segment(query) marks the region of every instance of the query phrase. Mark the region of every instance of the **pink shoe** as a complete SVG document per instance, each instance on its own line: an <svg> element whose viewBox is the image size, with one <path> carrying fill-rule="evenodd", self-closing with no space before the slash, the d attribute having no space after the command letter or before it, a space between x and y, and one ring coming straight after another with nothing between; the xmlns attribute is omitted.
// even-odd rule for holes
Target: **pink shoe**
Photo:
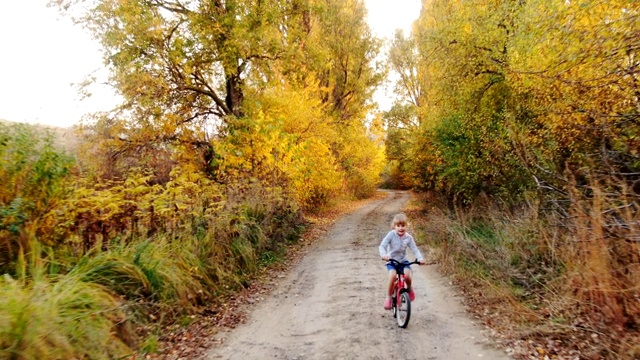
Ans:
<svg viewBox="0 0 640 360"><path fill-rule="evenodd" d="M387 297L384 303L384 307L386 310L390 310L392 307L392 299L389 297Z"/></svg>
<svg viewBox="0 0 640 360"><path fill-rule="evenodd" d="M415 293L412 288L411 290L410 288L409 293L409 297L411 301L414 301L416 297Z"/></svg>

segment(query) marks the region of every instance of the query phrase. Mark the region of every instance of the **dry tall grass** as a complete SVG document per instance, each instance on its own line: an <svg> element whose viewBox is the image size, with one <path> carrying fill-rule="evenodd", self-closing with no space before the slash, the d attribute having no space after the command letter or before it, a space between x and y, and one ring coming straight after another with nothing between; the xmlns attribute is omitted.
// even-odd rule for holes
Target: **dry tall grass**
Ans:
<svg viewBox="0 0 640 360"><path fill-rule="evenodd" d="M540 207L534 203L516 208L506 208L486 200L470 208L448 210L446 204L433 194L426 194L416 199L409 211L411 217L415 218L417 236L426 242L433 257L445 272L451 274L468 296L469 304L488 324L505 334L509 346L524 344L533 348L532 353L551 354L558 352L556 341L564 342L565 354L576 354L578 358L635 359L640 357L640 253L638 218L631 205L618 207L614 218L606 192L593 188L592 196L587 198L576 192L567 216L556 213L541 215Z"/></svg>
<svg viewBox="0 0 640 360"><path fill-rule="evenodd" d="M106 359L121 358L133 353L122 339L118 327L125 319L119 299L101 286L83 281L77 276L47 277L39 277L32 279L13 279L6 274L0 281L0 355L1 359L27 359L31 360L48 359Z"/></svg>

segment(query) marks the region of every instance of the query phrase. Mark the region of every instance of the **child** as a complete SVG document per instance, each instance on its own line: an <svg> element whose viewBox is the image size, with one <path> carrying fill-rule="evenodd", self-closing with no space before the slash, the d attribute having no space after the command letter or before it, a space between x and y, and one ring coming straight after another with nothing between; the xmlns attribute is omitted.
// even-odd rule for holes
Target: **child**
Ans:
<svg viewBox="0 0 640 360"><path fill-rule="evenodd" d="M383 239L379 247L379 252L382 260L389 261L389 259L393 259L402 263L408 264L407 247L410 247L415 257L421 265L425 265L425 261L416 245L412 236L406 232L407 218L405 214L398 214L393 218L392 225L392 230ZM396 275L396 271L394 267L390 262L386 264L389 273L387 297L384 303L384 308L388 310L392 308L391 297L393 293L393 288ZM405 280L409 290L410 300L415 300L415 294L411 285L411 278L412 272L410 266L406 265L404 268Z"/></svg>

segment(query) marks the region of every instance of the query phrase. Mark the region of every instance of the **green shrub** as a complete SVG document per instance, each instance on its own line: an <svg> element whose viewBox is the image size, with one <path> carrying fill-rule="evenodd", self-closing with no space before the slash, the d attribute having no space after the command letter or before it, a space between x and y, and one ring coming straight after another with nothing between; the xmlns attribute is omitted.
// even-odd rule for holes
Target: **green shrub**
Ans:
<svg viewBox="0 0 640 360"><path fill-rule="evenodd" d="M65 180L73 167L74 161L71 157L55 149L52 136L39 134L27 125L21 124L9 126L0 123L0 185L0 244L0 272L11 272L10 264L14 261L20 250L28 252L29 234L48 234L51 230L51 225L42 221L44 216L68 190Z"/></svg>
<svg viewBox="0 0 640 360"><path fill-rule="evenodd" d="M531 186L531 179L515 155L513 150L501 115L485 116L475 115L472 117L452 116L444 120L436 127L433 140L435 148L441 158L443 163L438 166L437 172L449 196L472 201L478 198L481 194L496 195L506 200L519 200L524 193L523 191Z"/></svg>

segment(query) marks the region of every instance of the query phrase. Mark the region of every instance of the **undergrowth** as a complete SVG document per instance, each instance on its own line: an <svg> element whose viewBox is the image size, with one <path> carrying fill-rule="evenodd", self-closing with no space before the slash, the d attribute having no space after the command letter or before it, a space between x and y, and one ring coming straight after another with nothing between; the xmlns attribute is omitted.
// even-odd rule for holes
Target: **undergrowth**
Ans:
<svg viewBox="0 0 640 360"><path fill-rule="evenodd" d="M541 216L536 206L530 204L517 207L505 208L489 201L450 211L448 205L433 193L417 195L407 210L414 223L414 231L432 258L446 274L451 275L464 294L470 309L501 335L500 341L516 355L523 358L564 356L584 359L640 359L640 332L637 326L638 312L638 281L628 277L632 270L628 268L626 275L612 266L613 254L604 255L607 246L592 239L598 224L591 220L589 228L557 226L559 219L549 216ZM584 258L584 254L598 254L597 258ZM626 312L615 312L622 308Z"/></svg>
<svg viewBox="0 0 640 360"><path fill-rule="evenodd" d="M182 324L184 320L214 304L229 292L246 285L247 279L261 267L277 261L287 243L298 240L304 225L296 207L283 201L283 197L259 195L260 188L245 190L244 198L231 194L224 210L216 217L197 219L178 230L172 228L170 232L158 232L151 236L135 236L111 239L106 250L100 241L87 252L78 255L73 242L53 248L42 245L35 236L30 239L29 251L14 261L12 274L5 273L0 285L0 359L109 359L122 358L136 353L157 351L158 332L170 324Z"/></svg>

